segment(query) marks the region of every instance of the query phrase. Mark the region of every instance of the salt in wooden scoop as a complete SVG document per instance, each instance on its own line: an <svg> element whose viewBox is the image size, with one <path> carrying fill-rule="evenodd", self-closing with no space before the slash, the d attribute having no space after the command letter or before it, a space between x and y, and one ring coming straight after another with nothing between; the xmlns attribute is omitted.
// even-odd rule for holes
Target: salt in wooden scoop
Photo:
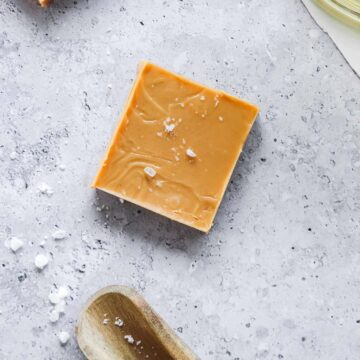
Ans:
<svg viewBox="0 0 360 360"><path fill-rule="evenodd" d="M175 360L200 360L180 339L170 327L154 312L141 295L131 288L120 286L110 286L101 290L89 299L80 316L76 329L76 336L80 348L88 360L136 360L140 359Z"/></svg>

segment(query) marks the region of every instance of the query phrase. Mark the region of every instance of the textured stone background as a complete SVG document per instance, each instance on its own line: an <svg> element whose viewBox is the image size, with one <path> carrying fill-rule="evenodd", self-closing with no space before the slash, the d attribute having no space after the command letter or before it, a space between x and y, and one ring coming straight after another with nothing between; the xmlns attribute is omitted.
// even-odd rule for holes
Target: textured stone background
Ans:
<svg viewBox="0 0 360 360"><path fill-rule="evenodd" d="M16 255L3 246L0 255L0 359L82 359L72 333L81 305L96 290L108 284L126 284L137 288L190 346L204 359L325 359L357 360L360 356L360 82L326 34L318 28L299 0L240 1L230 0L163 1L136 0L58 0L54 7L44 11L27 0L1 0L0 5L0 205L0 244L15 235L27 243ZM89 188L126 98L139 60L146 58L210 86L221 88L258 104L262 110L239 162L211 232L207 236L129 204L122 205L115 199ZM49 292L58 285L69 285L72 290L64 315L55 326L49 322ZM52 260L43 272L36 272L33 261L37 253L46 253ZM56 242L49 237L43 249L38 245L58 227L72 234L65 240ZM60 330L68 330L73 336L66 347L61 347L56 336ZM38 186L43 181L55 190L51 197L39 193Z"/></svg>

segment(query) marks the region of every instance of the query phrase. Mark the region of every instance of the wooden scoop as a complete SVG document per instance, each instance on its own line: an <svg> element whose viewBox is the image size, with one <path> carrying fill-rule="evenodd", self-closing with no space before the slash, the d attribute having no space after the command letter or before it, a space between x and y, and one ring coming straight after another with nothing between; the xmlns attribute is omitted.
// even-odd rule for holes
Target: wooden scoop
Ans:
<svg viewBox="0 0 360 360"><path fill-rule="evenodd" d="M200 360L180 339L170 327L156 314L143 298L133 289L122 286L110 286L101 290L90 298L80 316L76 329L76 336L80 348L88 360L136 360L141 359L172 360Z"/></svg>

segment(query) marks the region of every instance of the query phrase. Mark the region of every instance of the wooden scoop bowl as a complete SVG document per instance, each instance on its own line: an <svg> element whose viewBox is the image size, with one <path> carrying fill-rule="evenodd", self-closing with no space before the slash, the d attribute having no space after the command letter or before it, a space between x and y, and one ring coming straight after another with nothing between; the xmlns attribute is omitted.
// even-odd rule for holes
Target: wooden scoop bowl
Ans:
<svg viewBox="0 0 360 360"><path fill-rule="evenodd" d="M136 360L140 359L173 360L200 360L180 339L170 327L160 318L137 292L130 288L123 286L110 286L101 290L89 299L81 314L76 327L76 336L80 348L88 360Z"/></svg>

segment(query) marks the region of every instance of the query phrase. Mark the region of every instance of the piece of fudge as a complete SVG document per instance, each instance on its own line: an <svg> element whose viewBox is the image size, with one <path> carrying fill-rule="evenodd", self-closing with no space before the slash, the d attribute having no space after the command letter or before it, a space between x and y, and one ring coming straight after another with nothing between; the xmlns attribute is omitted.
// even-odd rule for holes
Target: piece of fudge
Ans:
<svg viewBox="0 0 360 360"><path fill-rule="evenodd" d="M94 187L151 210L167 217L205 232L209 231L234 168L252 126L258 113L257 107L224 92L206 87L148 62L142 62L135 82L124 111L101 166L93 183Z"/></svg>

